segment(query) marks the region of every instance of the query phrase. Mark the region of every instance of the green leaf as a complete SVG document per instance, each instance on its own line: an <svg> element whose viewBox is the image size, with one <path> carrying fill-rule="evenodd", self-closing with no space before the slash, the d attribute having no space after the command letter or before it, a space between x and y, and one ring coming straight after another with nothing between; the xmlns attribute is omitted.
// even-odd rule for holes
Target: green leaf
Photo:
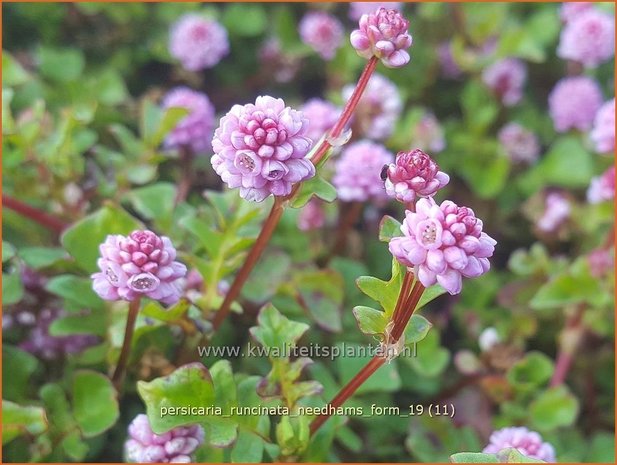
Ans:
<svg viewBox="0 0 617 465"><path fill-rule="evenodd" d="M96 262L100 255L99 245L105 241L107 235L114 234L128 235L131 231L144 227L123 209L112 205L107 205L74 224L64 232L61 238L62 244L80 266L85 270L91 272L97 271Z"/></svg>
<svg viewBox="0 0 617 465"><path fill-rule="evenodd" d="M261 309L257 318L258 326L254 326L250 328L250 333L257 342L270 349L276 348L280 351L285 351L287 347L295 345L300 338L309 328L307 324L291 321L283 315L272 305L268 304Z"/></svg>
<svg viewBox="0 0 617 465"><path fill-rule="evenodd" d="M496 454L497 460L501 463L547 463L541 460L525 456L515 448L507 448L500 451Z"/></svg>
<svg viewBox="0 0 617 465"><path fill-rule="evenodd" d="M117 394L109 378L97 372L84 370L75 372L72 387L72 394L73 414L82 432L85 437L94 437L111 428L116 422L120 416Z"/></svg>
<svg viewBox="0 0 617 465"><path fill-rule="evenodd" d="M419 301L415 311L417 311L438 297L446 293L445 289L443 289L440 285L437 284L425 289Z"/></svg>
<svg viewBox="0 0 617 465"><path fill-rule="evenodd" d="M298 192L289 205L293 208L302 208L311 199L313 195L327 202L333 202L337 197L336 188L322 177L318 173L312 178L303 182Z"/></svg>
<svg viewBox="0 0 617 465"><path fill-rule="evenodd" d="M299 292L303 302L310 314L321 327L329 331L338 332L342 330L341 313L341 307L343 300L343 279L340 274L332 270L327 269L323 270L300 272L294 277L295 287Z"/></svg>
<svg viewBox="0 0 617 465"><path fill-rule="evenodd" d="M100 297L93 291L91 278L82 278L75 275L66 275L59 275L52 278L45 284L45 289L49 292L85 308L101 309L105 308L104 304Z"/></svg>
<svg viewBox="0 0 617 465"><path fill-rule="evenodd" d="M335 363L340 379L341 385L343 385L354 377L373 357L376 351L375 346L368 346L350 343L336 344L340 355L336 358ZM398 371L398 360L394 359L391 363L387 363L383 365L358 388L357 393L359 395L366 393L385 392L394 392L401 388L401 381Z"/></svg>
<svg viewBox="0 0 617 465"><path fill-rule="evenodd" d="M169 217L173 212L175 204L176 188L173 184L162 182L153 184L133 190L127 196L135 210L140 214L147 219L159 219Z"/></svg>
<svg viewBox="0 0 617 465"><path fill-rule="evenodd" d="M222 20L223 24L233 36L244 37L255 37L265 32L269 25L269 19L264 9L263 5L257 4L244 4L232 3L225 9Z"/></svg>
<svg viewBox="0 0 617 465"><path fill-rule="evenodd" d="M263 302L269 300L276 292L280 285L288 279L291 267L291 261L288 255L281 252L277 252L266 256L256 264L245 284L242 291L243 296L253 302Z"/></svg>
<svg viewBox="0 0 617 465"><path fill-rule="evenodd" d="M8 273L2 273L2 304L7 305L14 304L18 302L22 299L24 290L23 289L23 285L21 281L21 277L16 273L6 274Z"/></svg>
<svg viewBox="0 0 617 465"><path fill-rule="evenodd" d="M413 314L404 332L405 336L405 343L408 344L413 343L417 343L423 340L427 335L432 325L426 318L422 316L417 314Z"/></svg>
<svg viewBox="0 0 617 465"><path fill-rule="evenodd" d="M402 233L400 229L401 225L399 221L388 215L385 215L380 222L379 227L379 240L383 242L388 242L394 237L398 237L402 235Z"/></svg>
<svg viewBox="0 0 617 465"><path fill-rule="evenodd" d="M235 444L231 451L231 463L259 463L262 461L264 448L264 440L258 435L245 431L240 431Z"/></svg>
<svg viewBox="0 0 617 465"><path fill-rule="evenodd" d="M168 308L164 308L156 301L148 301L141 310L140 312L143 316L157 319L158 320L166 322L174 322L180 320L190 307L190 302L182 298L179 302Z"/></svg>
<svg viewBox="0 0 617 465"><path fill-rule="evenodd" d="M41 407L27 406L22 406L7 400L2 400L2 441L3 445L9 442L20 435L27 433L33 435L41 435L47 428L47 419L44 411Z"/></svg>
<svg viewBox="0 0 617 465"><path fill-rule="evenodd" d="M507 374L507 379L511 384L525 388L530 388L540 386L550 379L554 370L554 365L551 359L541 352L533 351L526 354L524 358L515 363L510 369Z"/></svg>
<svg viewBox="0 0 617 465"><path fill-rule="evenodd" d="M428 332L417 346L417 352L415 356L402 358L421 375L428 378L436 377L445 370L450 359L450 354L447 349L440 346L438 331L434 330Z"/></svg>
<svg viewBox="0 0 617 465"><path fill-rule="evenodd" d="M383 334L387 323L387 320L384 312L370 307L362 306L357 306L353 308L353 313L356 319L361 332L368 335Z"/></svg>
<svg viewBox="0 0 617 465"><path fill-rule="evenodd" d="M85 63L84 57L82 52L75 48L51 49L53 48L42 47L39 51L39 57L40 63L39 67L41 74L45 77L58 82L66 82L73 81L81 76Z"/></svg>
<svg viewBox="0 0 617 465"><path fill-rule="evenodd" d="M5 263L16 255L16 251L15 247L11 244L3 240L2 243L2 263Z"/></svg>
<svg viewBox="0 0 617 465"><path fill-rule="evenodd" d="M29 77L28 73L25 70L15 58L4 49L2 52L2 74L3 86L10 87L19 86L17 85L23 84L28 81Z"/></svg>
<svg viewBox="0 0 617 465"><path fill-rule="evenodd" d="M283 415L276 427L276 437L278 445L281 447L281 453L285 456L301 454L308 446L310 436L308 419L305 415L294 417Z"/></svg>
<svg viewBox="0 0 617 465"><path fill-rule="evenodd" d="M495 454L482 453L466 452L457 453L450 456L450 461L453 463L500 463Z"/></svg>
<svg viewBox="0 0 617 465"><path fill-rule="evenodd" d="M89 334L105 336L107 331L107 314L103 311L99 311L83 314L69 315L55 319L50 326L49 331L52 336L60 337L64 336L84 334Z"/></svg>
<svg viewBox="0 0 617 465"><path fill-rule="evenodd" d="M166 136L182 119L188 115L189 109L182 107L171 107L164 110L150 100L145 100L142 109L141 132L144 141L147 146L151 148L157 148Z"/></svg>
<svg viewBox="0 0 617 465"><path fill-rule="evenodd" d="M18 348L5 344L2 347L2 371L3 375L2 380L2 391L4 399L15 401L20 401L26 398L29 388L29 382L30 378L39 365L38 359L29 353Z"/></svg>
<svg viewBox="0 0 617 465"><path fill-rule="evenodd" d="M20 249L19 254L20 256L29 267L36 269L42 268L50 266L63 259L68 258L66 253L62 248L40 247L25 247Z"/></svg>
<svg viewBox="0 0 617 465"><path fill-rule="evenodd" d="M137 389L146 406L148 416L152 430L159 435L175 427L190 424L200 423L206 420L203 415L189 413L181 415L163 414L171 408L185 407L190 406L207 408L213 405L215 398L214 385L210 374L206 367L199 363L191 363L178 368L168 376L157 378L149 382L139 381L137 385Z"/></svg>
<svg viewBox="0 0 617 465"><path fill-rule="evenodd" d="M564 385L556 387L550 388L539 394L530 406L531 421L538 430L547 431L560 427L572 425L576 419L579 409L579 403L577 399Z"/></svg>
<svg viewBox="0 0 617 465"><path fill-rule="evenodd" d="M399 295L402 283L402 279L404 272L404 267L393 257L392 264L392 273L390 281L383 281L377 278L370 276L361 276L356 281L357 285L363 293L381 304L385 311L385 316L388 320L393 312Z"/></svg>

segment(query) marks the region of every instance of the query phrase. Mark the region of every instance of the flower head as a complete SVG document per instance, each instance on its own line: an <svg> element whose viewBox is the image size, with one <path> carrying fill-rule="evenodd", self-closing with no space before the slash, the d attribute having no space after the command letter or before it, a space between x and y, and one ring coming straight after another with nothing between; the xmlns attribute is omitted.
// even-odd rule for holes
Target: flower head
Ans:
<svg viewBox="0 0 617 465"><path fill-rule="evenodd" d="M362 15L359 22L359 28L351 33L350 40L352 45L360 56L368 59L374 56L380 59L385 66L392 68L402 67L410 61L410 57L406 49L412 45L412 38L408 31L409 23L396 9L379 8L377 11Z"/></svg>
<svg viewBox="0 0 617 465"><path fill-rule="evenodd" d="M323 11L314 11L306 14L302 19L299 25L299 30L302 41L312 48L325 60L330 60L334 58L336 51L342 44L344 30L342 25L337 18Z"/></svg>
<svg viewBox="0 0 617 465"><path fill-rule="evenodd" d="M615 22L613 16L593 8L584 11L568 20L561 33L559 45L557 49L557 55L564 59L577 61L590 68L595 67L614 56L615 48L614 42L615 38Z"/></svg>
<svg viewBox="0 0 617 465"><path fill-rule="evenodd" d="M446 146L443 129L434 114L427 111L413 129L413 145L423 150L429 151L433 153L438 153L444 150Z"/></svg>
<svg viewBox="0 0 617 465"><path fill-rule="evenodd" d="M215 66L223 57L229 53L229 44L226 29L215 21L193 14L187 14L179 19L171 28L169 46L170 54L181 62L183 67L190 71L198 71Z"/></svg>
<svg viewBox="0 0 617 465"><path fill-rule="evenodd" d="M309 123L303 113L285 106L284 100L266 96L259 96L254 104L236 105L221 119L219 128L216 129L212 145L214 152L211 162L216 172L230 188L240 187L240 196L248 200L260 202L270 195L283 196L290 194L293 184L315 176L315 166L305 157L313 143L306 135Z"/></svg>
<svg viewBox="0 0 617 465"><path fill-rule="evenodd" d="M527 70L525 64L521 60L514 58L505 58L488 67L483 71L482 76L483 81L502 101L504 105L511 106L519 102L522 96L522 90L527 78Z"/></svg>
<svg viewBox="0 0 617 465"><path fill-rule="evenodd" d="M425 197L434 195L438 190L446 185L449 181L449 176L445 173L439 170L437 163L428 155L419 148L409 152L399 152L396 157L395 163L390 164L386 172L385 188L388 195L395 198L400 201L405 203L414 201L416 196Z"/></svg>
<svg viewBox="0 0 617 465"><path fill-rule="evenodd" d="M351 20L356 21L360 19L362 15L372 13L381 8L397 10L400 10L401 6L401 2L351 2L349 5L349 10L348 15Z"/></svg>
<svg viewBox="0 0 617 465"><path fill-rule="evenodd" d="M416 212L408 211L401 227L404 236L391 239L389 246L390 251L399 262L408 267L414 267L415 274L426 288L438 282L449 294L459 294L462 288L462 277L478 277L490 269L489 259L493 254L496 241L482 231L483 224L470 208L458 206L450 201L444 201L439 205L430 197L418 200L416 204Z"/></svg>
<svg viewBox="0 0 617 465"><path fill-rule="evenodd" d="M301 108L301 110L309 122L306 136L314 142L319 141L336 123L341 113L341 109L329 102L318 98L314 98L307 101Z"/></svg>
<svg viewBox="0 0 617 465"><path fill-rule="evenodd" d="M209 146L212 135L215 114L214 108L206 94L195 91L185 87L178 87L168 92L165 96L162 103L164 109L178 107L187 109L189 112L185 117L181 119L174 129L168 134L165 140L165 146L172 148L178 148L184 146L188 146L196 153L204 152Z"/></svg>
<svg viewBox="0 0 617 465"><path fill-rule="evenodd" d="M400 115L402 110L402 101L398 89L394 83L380 74L373 74L369 80L366 88L358 104L354 113L353 122L354 131L362 136L377 140L383 140L389 137L392 133L394 129L396 121ZM342 93L344 99L349 101L354 89L354 85L348 85L343 88Z"/></svg>
<svg viewBox="0 0 617 465"><path fill-rule="evenodd" d="M551 444L544 442L539 434L524 427L507 427L493 432L490 437L489 443L483 450L484 453L497 453L506 448L516 448L519 452L527 457L542 460L546 462L556 462L554 449Z"/></svg>
<svg viewBox="0 0 617 465"><path fill-rule="evenodd" d="M611 101L605 102L597 112L595 116L593 129L590 134L591 140L594 142L596 150L600 153L612 153L615 148L615 101L614 97Z"/></svg>
<svg viewBox="0 0 617 465"><path fill-rule="evenodd" d="M598 248L591 251L587 256L587 262L592 276L596 278L601 278L607 275L612 270L614 270L614 255L613 250L604 248Z"/></svg>
<svg viewBox="0 0 617 465"><path fill-rule="evenodd" d="M614 199L615 195L615 167L611 166L601 175L592 179L587 192L587 199L590 204L595 204Z"/></svg>
<svg viewBox="0 0 617 465"><path fill-rule="evenodd" d="M498 133L498 138L500 142L513 162L526 163L533 163L538 157L540 151L540 147L538 139L536 135L519 124L512 122L504 126Z"/></svg>
<svg viewBox="0 0 617 465"><path fill-rule="evenodd" d="M204 440L204 429L199 425L195 425L175 428L168 432L161 434L153 433L146 414L139 414L131 423L128 428L129 437L125 444L126 459L130 462L141 463L190 463L195 459L192 455Z"/></svg>
<svg viewBox="0 0 617 465"><path fill-rule="evenodd" d="M550 233L557 231L562 224L569 218L571 211L571 205L567 198L562 194L558 192L553 192L548 194L545 200L545 208L544 212L537 222L536 225L541 232Z"/></svg>
<svg viewBox="0 0 617 465"><path fill-rule="evenodd" d="M297 222L298 222L298 228L302 231L308 231L320 228L325 224L325 216L321 201L312 198L300 211Z"/></svg>
<svg viewBox="0 0 617 465"><path fill-rule="evenodd" d="M577 129L585 132L591 128L596 113L602 104L602 94L599 85L591 78L584 76L570 77L561 79L554 87L549 96L549 111L556 131L561 132L565 132L571 129Z"/></svg>
<svg viewBox="0 0 617 465"><path fill-rule="evenodd" d="M561 19L565 24L575 19L580 15L589 9L593 8L593 2L566 2L561 5L560 11L560 15Z"/></svg>
<svg viewBox="0 0 617 465"><path fill-rule="evenodd" d="M100 247L101 256L97 263L101 271L92 275L94 291L102 298L106 300L126 300L131 301L143 295L166 304L172 304L178 301L182 291L181 278L186 275L187 269L185 265L176 261L176 251L168 237L164 236L159 236L148 230L135 230L129 236L115 235L109 235Z"/></svg>
<svg viewBox="0 0 617 465"><path fill-rule="evenodd" d="M366 201L370 199L382 199L386 198L380 174L384 164L390 164L393 159L392 154L381 145L367 140L362 140L349 145L342 153L335 166L335 173L332 181L336 188L339 198L344 201Z"/></svg>

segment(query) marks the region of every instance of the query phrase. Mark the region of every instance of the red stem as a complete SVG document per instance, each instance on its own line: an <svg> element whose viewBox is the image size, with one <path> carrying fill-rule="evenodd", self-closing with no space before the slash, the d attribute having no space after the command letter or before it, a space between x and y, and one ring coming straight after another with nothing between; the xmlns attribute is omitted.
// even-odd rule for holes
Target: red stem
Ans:
<svg viewBox="0 0 617 465"><path fill-rule="evenodd" d="M26 204L10 196L3 194L2 197L2 205L25 217L30 219L58 234L60 234L67 226L60 220L36 208Z"/></svg>
<svg viewBox="0 0 617 465"><path fill-rule="evenodd" d="M572 364L575 352L578 346L584 330L582 323L582 319L585 309L584 305L579 305L573 315L567 320L566 325L561 335L562 339L559 349L555 366L555 370L548 386L553 387L561 385L565 380Z"/></svg>
<svg viewBox="0 0 617 465"><path fill-rule="evenodd" d="M275 197L274 203L268 217L265 221L259 234L244 263L235 278L220 308L216 313L212 322L214 330L218 329L229 313L232 302L237 298L243 286L264 250L276 227L281 217L284 210L284 203L285 199L281 197Z"/></svg>
<svg viewBox="0 0 617 465"><path fill-rule="evenodd" d="M394 310L391 319L395 322L400 319L400 313L404 303L408 296L414 279L414 275L407 269L406 269L400 293L400 297L398 299Z"/></svg>
<svg viewBox="0 0 617 465"><path fill-rule="evenodd" d="M112 381L118 392L120 391L128 363L136 319L140 308L140 297L130 302L127 319L123 344L118 362L112 378Z"/></svg>

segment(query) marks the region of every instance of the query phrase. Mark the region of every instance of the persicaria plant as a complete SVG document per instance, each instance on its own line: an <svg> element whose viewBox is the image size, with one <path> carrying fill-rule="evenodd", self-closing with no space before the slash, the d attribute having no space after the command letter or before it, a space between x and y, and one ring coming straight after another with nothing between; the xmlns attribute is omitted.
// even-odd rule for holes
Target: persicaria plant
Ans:
<svg viewBox="0 0 617 465"><path fill-rule="evenodd" d="M357 3L345 4L259 3L161 4L50 3L45 6L6 4L3 9L3 458L8 462L258 463L331 462L477 463L614 461L614 159L614 9L607 4L416 3Z"/></svg>

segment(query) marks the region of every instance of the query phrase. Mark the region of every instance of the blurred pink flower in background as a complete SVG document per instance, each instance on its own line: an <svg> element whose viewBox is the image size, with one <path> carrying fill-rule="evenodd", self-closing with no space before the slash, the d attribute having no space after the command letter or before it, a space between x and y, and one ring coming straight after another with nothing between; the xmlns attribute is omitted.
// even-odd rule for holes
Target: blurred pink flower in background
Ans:
<svg viewBox="0 0 617 465"><path fill-rule="evenodd" d="M213 138L212 146L215 153L211 160L212 166L229 188L240 188L240 194L243 199L259 202L271 195L284 196L290 194L293 184L315 176L315 168L311 161L305 158L313 143L306 135L309 123L303 113L285 106L284 100L266 96L259 96L254 104L236 105L222 118Z"/></svg>
<svg viewBox="0 0 617 465"><path fill-rule="evenodd" d="M538 139L536 135L519 124L515 122L510 122L500 129L498 134L498 138L510 159L514 162L519 163L532 163L536 161L539 155L540 147Z"/></svg>
<svg viewBox="0 0 617 465"><path fill-rule="evenodd" d="M593 8L586 9L578 14L572 16L562 30L556 55L564 59L577 61L588 67L595 67L614 56L615 46L615 21L613 16Z"/></svg>
<svg viewBox="0 0 617 465"><path fill-rule="evenodd" d="M545 201L545 206L543 214L538 220L536 225L540 231L547 233L555 232L570 216L571 212L571 206L569 201L563 194L556 192L552 192L547 195Z"/></svg>
<svg viewBox="0 0 617 465"><path fill-rule="evenodd" d="M329 60L333 59L336 53L336 49L342 45L344 34L344 28L338 19L334 16L322 11L307 12L300 22L299 26L299 30L302 41L313 49L325 60Z"/></svg>
<svg viewBox="0 0 617 465"><path fill-rule="evenodd" d="M490 437L489 443L482 452L495 454L506 448L515 448L522 454L527 457L542 460L546 462L556 462L554 447L550 443L544 442L539 434L524 427L507 427L493 432Z"/></svg>
<svg viewBox="0 0 617 465"><path fill-rule="evenodd" d="M593 8L593 2L566 2L561 5L560 12L560 16L563 22L566 23L574 19L589 9Z"/></svg>
<svg viewBox="0 0 617 465"><path fill-rule="evenodd" d="M527 69L524 62L516 58L506 58L496 62L485 69L482 74L483 81L501 100L505 106L511 106L519 102L522 97L522 91L527 78Z"/></svg>
<svg viewBox="0 0 617 465"><path fill-rule="evenodd" d="M354 30L351 34L350 39L352 45L360 56L368 59L374 56L380 59L386 67L397 68L406 65L410 60L410 56L406 49L412 45L412 38L408 31L409 23L398 10L381 8L374 12L362 15L359 21L359 29Z"/></svg>
<svg viewBox="0 0 617 465"><path fill-rule="evenodd" d="M602 248L598 248L591 251L587 256L587 262L592 276L599 278L603 277L608 274L612 270L614 270L614 253L612 249Z"/></svg>
<svg viewBox="0 0 617 465"><path fill-rule="evenodd" d="M336 123L341 113L341 109L330 102L317 98L312 98L305 103L300 109L309 121L308 129L306 135L315 143L321 139L327 131L329 131Z"/></svg>
<svg viewBox="0 0 617 465"><path fill-rule="evenodd" d="M611 166L602 175L593 178L587 191L587 199L589 203L596 204L613 199L615 195L615 167Z"/></svg>
<svg viewBox="0 0 617 465"><path fill-rule="evenodd" d="M613 153L615 148L615 98L603 104L597 112L594 119L594 125L590 135L592 141L594 142L596 151L600 153Z"/></svg>
<svg viewBox="0 0 617 465"><path fill-rule="evenodd" d="M483 231L483 224L470 208L457 206L454 202L446 200L439 205L430 197L420 199L416 204L416 212L408 211L401 227L404 236L392 238L389 244L389 250L399 262L408 267L414 267L414 272L421 283L426 287L439 283L451 295L460 293L462 289L462 277L477 277L487 272L491 268L488 258L493 255L496 241Z"/></svg>
<svg viewBox="0 0 617 465"><path fill-rule="evenodd" d="M437 49L437 53L443 76L447 78L456 79L462 75L462 70L456 62L452 53L452 45L450 41L446 41L441 43Z"/></svg>
<svg viewBox="0 0 617 465"><path fill-rule="evenodd" d="M402 3L400 2L349 2L349 11L348 15L351 20L358 21L363 14L368 14L373 13L380 8L399 10L401 9Z"/></svg>
<svg viewBox="0 0 617 465"><path fill-rule="evenodd" d="M428 111L415 126L412 130L413 133L412 146L433 153L438 153L444 150L446 146L443 129L436 117Z"/></svg>
<svg viewBox="0 0 617 465"><path fill-rule="evenodd" d="M169 49L171 55L181 62L182 66L190 71L198 71L215 66L225 56L229 53L229 43L226 29L214 20L205 18L196 14L187 14L179 19L172 27L170 32Z"/></svg>
<svg viewBox="0 0 617 465"><path fill-rule="evenodd" d="M277 82L286 83L291 81L296 75L300 67L300 59L296 56L287 53L282 50L281 45L278 39L274 37L270 37L264 41L258 53L262 68L267 70L272 73L274 78Z"/></svg>
<svg viewBox="0 0 617 465"><path fill-rule="evenodd" d="M344 149L340 157L336 160L334 177L332 181L337 190L338 196L341 200L348 202L355 201L365 201L373 199L382 200L387 198L380 175L383 166L392 162L394 157L386 148L379 144L366 140L362 140L351 144Z"/></svg>
<svg viewBox="0 0 617 465"><path fill-rule="evenodd" d="M313 198L301 209L298 218L298 228L302 231L308 231L320 228L325 224L325 215L323 209L322 201Z"/></svg>
<svg viewBox="0 0 617 465"><path fill-rule="evenodd" d="M396 122L400 115L402 110L402 101L397 86L390 80L379 74L373 74L369 81L364 93L359 102L353 117L353 127L358 130L359 135L365 137L377 140L383 140L389 137L393 132L395 128ZM342 93L344 99L348 100L351 96L355 87L354 85L348 85L343 88Z"/></svg>
<svg viewBox="0 0 617 465"><path fill-rule="evenodd" d="M165 139L164 145L169 148L180 148L183 146L189 146L193 152L201 153L209 149L211 144L212 132L214 128L215 110L206 94L192 90L186 87L178 87L169 91L162 100L162 107L165 109L176 107L185 108L190 112L180 120L178 124L169 132Z"/></svg>
<svg viewBox="0 0 617 465"><path fill-rule="evenodd" d="M554 87L549 96L549 113L553 121L556 132L565 132L571 129L577 129L581 131L586 131L590 129L594 120L596 113L602 104L603 99L600 88L596 81L589 77L585 76L580 76L576 77L567 77L560 80Z"/></svg>

